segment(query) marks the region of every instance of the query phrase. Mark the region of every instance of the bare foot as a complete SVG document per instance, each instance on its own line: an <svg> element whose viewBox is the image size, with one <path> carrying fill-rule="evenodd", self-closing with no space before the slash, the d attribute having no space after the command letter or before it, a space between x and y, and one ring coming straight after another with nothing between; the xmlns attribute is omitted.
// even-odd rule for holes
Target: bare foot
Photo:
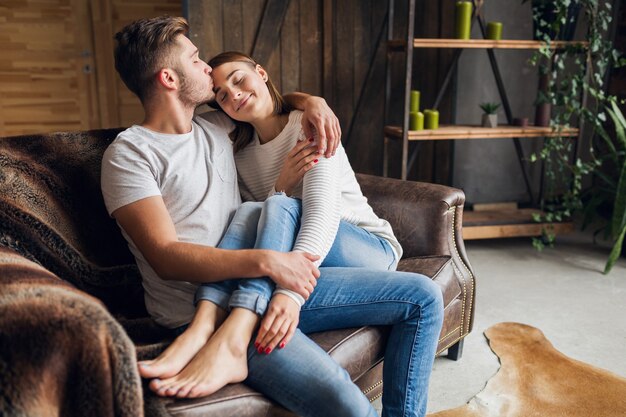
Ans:
<svg viewBox="0 0 626 417"><path fill-rule="evenodd" d="M193 358L207 342L213 334L215 330L223 321L226 315L226 312L212 303L207 301L199 301L196 313L188 328L179 336L174 341L163 353L153 360L143 361L139 362L138 367L140 375L145 378L169 378L179 373Z"/></svg>
<svg viewBox="0 0 626 417"><path fill-rule="evenodd" d="M234 309L230 316L192 360L178 375L170 378L152 380L148 386L160 396L171 396L192 398L210 395L229 383L235 383L243 381L247 376L248 372L247 363L247 346L258 318L255 313L248 310ZM248 312L237 315L237 311ZM252 327L248 326L252 321Z"/></svg>

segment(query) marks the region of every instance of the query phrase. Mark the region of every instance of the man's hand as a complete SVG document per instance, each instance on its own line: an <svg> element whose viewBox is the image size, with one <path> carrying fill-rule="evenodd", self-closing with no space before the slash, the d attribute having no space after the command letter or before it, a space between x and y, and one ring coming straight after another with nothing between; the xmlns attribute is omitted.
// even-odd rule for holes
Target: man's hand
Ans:
<svg viewBox="0 0 626 417"><path fill-rule="evenodd" d="M317 133L317 143L320 154L324 154L328 158L334 155L341 139L341 130L339 120L323 98L314 96L310 96L305 100L302 122L303 130L307 138L311 138Z"/></svg>
<svg viewBox="0 0 626 417"><path fill-rule="evenodd" d="M320 258L319 256L304 252L291 252L285 253L273 251L268 251L270 258L265 262L267 272L265 275L269 276L278 286L295 292L302 296L305 300L309 297L317 283L320 273L314 262Z"/></svg>
<svg viewBox="0 0 626 417"><path fill-rule="evenodd" d="M255 346L259 352L269 354L277 346L283 349L293 336L298 325L299 319L300 308L296 302L288 296L279 293L273 296L264 317L261 322L255 343Z"/></svg>
<svg viewBox="0 0 626 417"><path fill-rule="evenodd" d="M276 191L282 191L290 196L293 190L300 182L307 171L317 164L319 156L316 147L310 146L313 141L313 138L299 141L287 155L282 169L276 182L274 187Z"/></svg>

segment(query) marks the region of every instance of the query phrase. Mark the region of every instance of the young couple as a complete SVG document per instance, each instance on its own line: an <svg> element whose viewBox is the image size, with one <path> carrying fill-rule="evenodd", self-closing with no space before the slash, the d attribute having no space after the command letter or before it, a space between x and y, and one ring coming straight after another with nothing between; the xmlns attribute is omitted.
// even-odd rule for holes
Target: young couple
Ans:
<svg viewBox="0 0 626 417"><path fill-rule="evenodd" d="M124 83L141 99L145 112L145 121L122 132L105 152L102 167L102 190L109 213L117 220L142 273L147 308L156 321L181 333L171 346L155 360L140 363L140 374L151 379L150 387L161 396L194 397L211 394L229 383L242 381L301 416L377 416L369 402L341 367L305 335L311 332L366 325L387 325L392 327L384 361L383 416L424 416L426 407L428 384L443 315L441 291L427 276L393 271L403 252L387 222L377 217L363 196L340 143L338 123L322 99L295 93L283 100L262 67L241 53L223 53L204 63L187 35L188 26L183 18L164 17L133 22L116 35L116 67ZM194 117L195 107L208 101L222 110ZM308 121L314 121L317 135L310 135Z"/></svg>

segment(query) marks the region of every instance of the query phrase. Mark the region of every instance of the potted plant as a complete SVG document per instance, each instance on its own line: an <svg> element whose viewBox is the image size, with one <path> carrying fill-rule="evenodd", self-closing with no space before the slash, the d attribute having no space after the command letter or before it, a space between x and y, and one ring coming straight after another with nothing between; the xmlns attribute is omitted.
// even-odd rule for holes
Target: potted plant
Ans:
<svg viewBox="0 0 626 417"><path fill-rule="evenodd" d="M483 111L482 120L482 126L486 127L494 128L498 126L497 111L501 104L497 103L486 102L479 105Z"/></svg>
<svg viewBox="0 0 626 417"><path fill-rule="evenodd" d="M622 66L625 61L608 38L612 12L612 2L608 0L582 0L554 1L542 0L543 5L550 3L555 18L551 24L541 20L541 16L533 14L537 25L554 31L543 35L547 45L539 49L530 60L536 65L544 65L549 75L549 86L544 97L553 109L550 123L556 135L545 139L543 148L539 153L531 155L531 161L543 161L545 165L545 195L541 203L544 214L535 217L538 222L550 223L570 219L576 212L594 213L593 205L601 199L612 208L611 215L617 216L617 220L611 220L610 231L614 247L604 272L608 271L619 254L623 241L623 216L626 182L623 172L623 158L626 147L623 143L624 119L616 104L616 98L605 94L605 72L612 67ZM559 39L569 16L572 3L579 7L586 23L584 45L571 45L560 49L549 48L549 41L555 37ZM572 124L586 126L585 131L590 143L578 143L579 149L583 147L590 148L591 155L583 159L576 154L575 141L559 135L561 129ZM598 181L613 184L613 190L600 197L596 194L601 187L583 188L584 178L594 178ZM547 228L541 239L533 239L533 245L541 250L546 243L552 245L555 237ZM614 122L615 134L613 139L604 128L610 117ZM615 164L610 173L605 172L609 161Z"/></svg>
<svg viewBox="0 0 626 417"><path fill-rule="evenodd" d="M604 273L609 272L621 254L626 254L626 247L624 243L626 232L626 120L618 106L616 98L612 97L606 111L609 115L614 128L610 135L603 127L599 127L597 132L600 139L596 146L601 166L594 174L594 185L584 194L584 214L583 229L600 219L600 227L595 231L594 236L604 231L604 238L610 241L612 245L612 250L606 263ZM610 126L610 121L605 124Z"/></svg>

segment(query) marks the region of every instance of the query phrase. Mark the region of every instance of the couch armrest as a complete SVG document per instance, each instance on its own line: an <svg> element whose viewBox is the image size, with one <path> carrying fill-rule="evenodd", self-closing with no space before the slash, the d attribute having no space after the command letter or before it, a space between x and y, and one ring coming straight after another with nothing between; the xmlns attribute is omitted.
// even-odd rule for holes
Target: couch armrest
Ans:
<svg viewBox="0 0 626 417"><path fill-rule="evenodd" d="M452 262L453 274L457 283L452 292L459 292L459 320L452 320L454 329L460 321L460 334L449 333L449 337L455 340L469 333L473 325L473 319L475 288L475 277L467 256L462 237L462 218L465 195L461 190L441 185L393 179L361 174L357 174L357 179L364 193L377 215L389 221L404 250L403 259L436 256L449 256ZM451 285L450 282L439 284L443 286ZM442 277L433 277L437 283ZM423 258L420 262L425 263Z"/></svg>
<svg viewBox="0 0 626 417"><path fill-rule="evenodd" d="M5 400L0 402L0 415L38 415L43 410L62 410L65 416L143 416L143 400L140 380L137 370L134 346L122 328L109 313L100 301L68 284L41 266L26 259L13 250L0 246L0 370L0 389Z"/></svg>
<svg viewBox="0 0 626 417"><path fill-rule="evenodd" d="M389 221L404 250L404 257L439 255L452 255L450 238L456 233L455 239L462 243L461 232L462 211L465 200L463 191L442 185L393 179L361 174L356 175L364 193L377 215Z"/></svg>

